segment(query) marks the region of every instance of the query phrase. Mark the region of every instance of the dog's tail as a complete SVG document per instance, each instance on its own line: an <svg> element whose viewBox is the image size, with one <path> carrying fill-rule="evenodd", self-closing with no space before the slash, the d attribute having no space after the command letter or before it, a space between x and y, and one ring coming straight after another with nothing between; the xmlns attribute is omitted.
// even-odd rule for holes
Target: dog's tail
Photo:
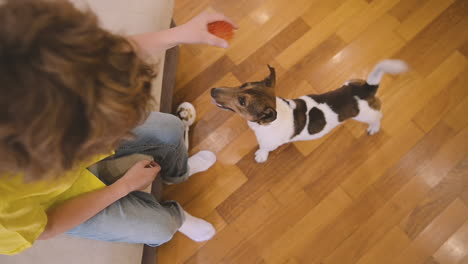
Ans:
<svg viewBox="0 0 468 264"><path fill-rule="evenodd" d="M408 69L408 65L403 61L401 60L389 59L388 60L384 60L378 63L374 68L372 72L368 75L367 82L370 85L374 86L378 86L385 73L394 74L399 74L407 71Z"/></svg>

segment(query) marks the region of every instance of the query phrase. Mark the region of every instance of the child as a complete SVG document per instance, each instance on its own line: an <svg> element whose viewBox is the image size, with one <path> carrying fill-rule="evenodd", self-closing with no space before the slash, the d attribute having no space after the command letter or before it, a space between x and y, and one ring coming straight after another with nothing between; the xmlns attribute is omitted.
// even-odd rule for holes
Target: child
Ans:
<svg viewBox="0 0 468 264"><path fill-rule="evenodd" d="M66 1L11 0L0 6L0 245L0 254L16 254L29 247L38 239L48 239L65 232L77 236L108 241L143 243L155 246L170 240L175 232L179 231L196 241L208 240L216 233L212 225L185 212L177 202L169 201L160 204L149 194L137 191L144 189L159 175L166 182L177 183L213 165L216 159L212 152L202 151L189 158L183 142L183 124L173 115L151 112L151 81L156 75L151 66L141 59L146 54L160 52L182 43L202 43L227 48L227 42L208 33L206 24L220 20L233 22L221 14L202 14L183 25L167 30L128 37L113 34L99 27L93 14L79 11ZM154 161L144 160L137 163L113 184L106 186L85 168L110 155L112 159L134 153L142 153L153 156Z"/></svg>

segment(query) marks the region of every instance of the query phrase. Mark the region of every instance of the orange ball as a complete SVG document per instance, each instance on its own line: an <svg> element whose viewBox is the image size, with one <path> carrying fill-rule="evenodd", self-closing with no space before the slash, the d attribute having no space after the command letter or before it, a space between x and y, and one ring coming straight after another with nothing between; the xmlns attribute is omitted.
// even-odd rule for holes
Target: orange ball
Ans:
<svg viewBox="0 0 468 264"><path fill-rule="evenodd" d="M212 34L220 38L230 41L234 35L234 28L230 23L223 21L214 21L216 22L209 23L208 26L208 31Z"/></svg>

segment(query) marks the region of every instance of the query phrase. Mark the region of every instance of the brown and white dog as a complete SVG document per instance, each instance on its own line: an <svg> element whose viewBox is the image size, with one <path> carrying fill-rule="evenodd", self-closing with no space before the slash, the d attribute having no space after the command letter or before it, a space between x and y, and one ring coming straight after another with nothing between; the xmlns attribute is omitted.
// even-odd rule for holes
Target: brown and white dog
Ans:
<svg viewBox="0 0 468 264"><path fill-rule="evenodd" d="M405 62L398 60L384 60L377 64L366 80L352 80L347 82L339 89L326 93L303 96L296 99L286 99L275 96L275 69L269 66L270 75L262 81L245 83L238 87L230 88L224 87L211 89L211 95L218 107L235 112L248 121L248 125L255 133L259 146L255 154L255 160L260 163L267 161L269 152L288 142L317 139L321 137L346 120L352 119L369 124L367 132L372 135L379 131L382 114L380 110L380 100L375 96L380 82L385 73L398 74L406 71L408 67Z"/></svg>

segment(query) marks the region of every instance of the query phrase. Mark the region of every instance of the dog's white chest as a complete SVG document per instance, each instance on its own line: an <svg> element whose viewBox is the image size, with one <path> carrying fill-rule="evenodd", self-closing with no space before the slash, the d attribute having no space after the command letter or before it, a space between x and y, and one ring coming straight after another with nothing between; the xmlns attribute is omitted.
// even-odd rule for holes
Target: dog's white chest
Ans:
<svg viewBox="0 0 468 264"><path fill-rule="evenodd" d="M264 149L274 149L278 146L286 143L296 141L311 140L319 138L326 134L335 127L341 123L338 120L338 116L327 104L319 104L311 98L307 96L299 98L306 103L306 114L314 107L319 109L323 113L325 120L325 124L323 128L320 132L314 134L310 134L307 128L311 120L307 118L303 129L298 134L294 135L295 131L294 108L296 107L294 101L290 100L286 102L281 99L277 98L277 119L272 123L265 125L261 125L251 122L248 123L250 127L255 133L260 147Z"/></svg>
<svg viewBox="0 0 468 264"><path fill-rule="evenodd" d="M249 127L254 131L258 142L260 146L275 146L279 144L283 144L289 142L291 137L294 131L294 121L292 117L293 115L292 111L287 104L280 99L276 97L277 113L277 119L273 122L269 124L265 125L260 125L256 123L252 122L248 122Z"/></svg>

